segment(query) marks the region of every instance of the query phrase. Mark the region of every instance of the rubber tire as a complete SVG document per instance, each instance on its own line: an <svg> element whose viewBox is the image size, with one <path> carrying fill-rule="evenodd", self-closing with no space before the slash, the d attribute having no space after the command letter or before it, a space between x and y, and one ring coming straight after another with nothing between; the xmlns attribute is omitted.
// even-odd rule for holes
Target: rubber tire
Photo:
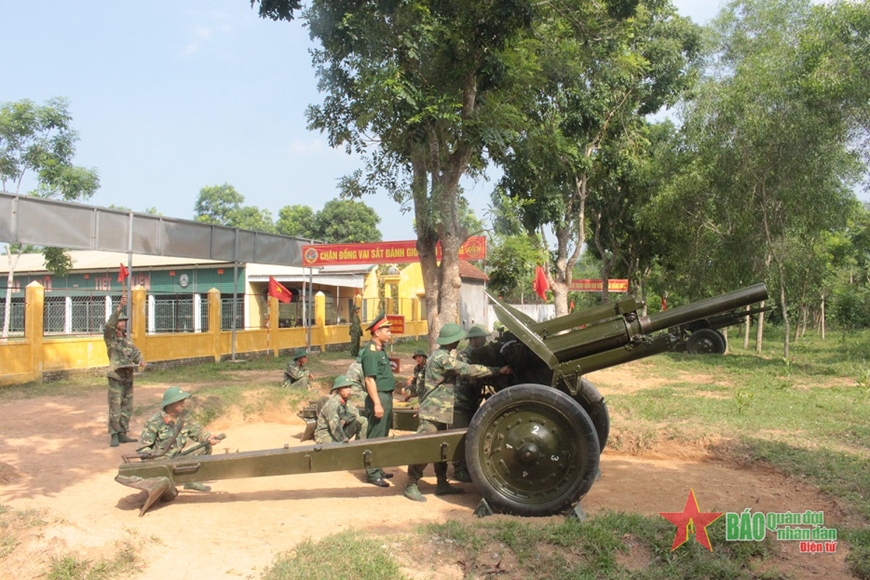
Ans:
<svg viewBox="0 0 870 580"><path fill-rule="evenodd" d="M595 427L599 442L599 451L603 452L609 436L609 414L605 400L595 386L584 378L581 378L581 387L579 392L573 398L582 406L589 416Z"/></svg>
<svg viewBox="0 0 870 580"><path fill-rule="evenodd" d="M600 448L595 426L584 408L571 397L555 388L541 385L523 384L499 391L488 400L475 415L468 429L466 439L466 459L471 476L481 494L495 511L522 516L539 517L560 514L570 509L589 491L599 472ZM528 450L527 444L541 450L540 458L558 462L559 469L548 472L546 463L524 463L519 457L520 443ZM557 481L544 490L532 483L523 487L516 485L517 479L529 474L536 479L551 479L555 473ZM545 427L544 432L530 430L528 425ZM493 440L505 442L504 447L492 445ZM516 445L511 446L505 441L510 437ZM564 447L570 440L570 447Z"/></svg>
<svg viewBox="0 0 870 580"><path fill-rule="evenodd" d="M692 333L687 340L686 345L686 350L688 354L698 355L699 354L724 354L725 350L725 340L721 333L716 330L707 328L703 328Z"/></svg>

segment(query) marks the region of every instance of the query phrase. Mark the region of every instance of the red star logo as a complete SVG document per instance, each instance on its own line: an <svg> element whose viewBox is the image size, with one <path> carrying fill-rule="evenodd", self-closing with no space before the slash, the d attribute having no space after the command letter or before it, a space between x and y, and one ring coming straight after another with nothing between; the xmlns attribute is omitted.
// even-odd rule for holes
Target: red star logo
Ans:
<svg viewBox="0 0 870 580"><path fill-rule="evenodd" d="M672 552L687 541L691 529L699 543L712 552L711 544L706 530L707 526L723 515L723 512L700 512L694 492L691 488L683 512L660 512L661 516L677 526L677 530L672 547Z"/></svg>

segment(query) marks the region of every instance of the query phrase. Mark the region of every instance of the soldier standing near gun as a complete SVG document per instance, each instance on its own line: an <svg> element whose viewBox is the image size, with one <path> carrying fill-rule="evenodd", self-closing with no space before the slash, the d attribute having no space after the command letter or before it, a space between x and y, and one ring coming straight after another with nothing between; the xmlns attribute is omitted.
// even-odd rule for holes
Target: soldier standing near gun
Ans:
<svg viewBox="0 0 870 580"><path fill-rule="evenodd" d="M474 415L479 408L483 398L483 383L478 379L463 376L458 378L455 389L455 403L453 428L461 428L468 427ZM457 353L458 360L471 364L486 364L475 355L474 351L484 346L488 335L485 329L480 325L475 325L467 332L468 345ZM453 463L454 469L454 480L461 482L468 483L472 481L465 460L458 460Z"/></svg>
<svg viewBox="0 0 870 580"><path fill-rule="evenodd" d="M456 358L454 351L460 341L465 335L465 331L455 323L447 323L441 329L435 343L441 346L431 354L426 365L424 389L419 393L420 403L418 414L420 421L417 433L433 433L451 428L454 418L455 386L458 378L478 378L501 374L508 374L512 372L510 366L496 367L464 363ZM426 498L420 492L417 483L423 474L426 464L417 464L408 466L408 478L404 496L414 501L425 502ZM447 462L437 462L434 466L437 481L435 495L461 494L465 492L449 484L447 480Z"/></svg>
<svg viewBox="0 0 870 580"><path fill-rule="evenodd" d="M318 414L316 429L314 433L314 438L317 443L331 443L335 442L348 443L351 438L355 436L359 440L367 437L368 420L364 417L360 416L359 411L349 400L354 382L341 374L335 380L331 391L334 393L324 405Z"/></svg>
<svg viewBox="0 0 870 580"><path fill-rule="evenodd" d="M180 454L185 455L210 455L213 447L223 436L215 436L198 424L183 417L186 399L190 397L189 393L176 386L170 386L164 393L160 410L150 417L143 428L139 441L140 445L137 451L145 459L168 459ZM189 482L184 484L184 489L208 492L211 488L198 482ZM201 444L184 450L185 446L190 439Z"/></svg>
<svg viewBox="0 0 870 580"><path fill-rule="evenodd" d="M362 332L361 323L359 315L359 308L355 305L351 305L351 315L350 338L350 349L349 347L350 356L356 358L359 354Z"/></svg>
<svg viewBox="0 0 870 580"><path fill-rule="evenodd" d="M367 435L369 439L387 437L392 421L393 393L395 389L395 380L390 362L384 347L391 339L390 322L382 312L367 328L371 335L371 341L364 347L359 356L363 374L366 394L365 405L366 415L369 423ZM378 467L367 468L367 482L380 487L390 487L386 479L393 477Z"/></svg>
<svg viewBox="0 0 870 580"><path fill-rule="evenodd" d="M116 447L121 443L128 443L137 441L127 435L129 423L133 408L133 371L137 366L145 367L146 363L139 350L126 334L128 317L122 312L127 303L126 291L122 296L117 307L107 321L104 330L104 339L106 346L110 369L108 373L108 432L110 436L110 447Z"/></svg>

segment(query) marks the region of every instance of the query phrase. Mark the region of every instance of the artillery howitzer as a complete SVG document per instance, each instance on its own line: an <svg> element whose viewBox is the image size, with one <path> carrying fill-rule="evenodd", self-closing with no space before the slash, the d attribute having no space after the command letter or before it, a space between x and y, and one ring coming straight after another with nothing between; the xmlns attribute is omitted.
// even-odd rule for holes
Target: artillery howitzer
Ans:
<svg viewBox="0 0 870 580"><path fill-rule="evenodd" d="M685 351L690 354L725 354L726 340L720 329L735 325L741 324L746 317L772 310L772 305L744 310L735 310L731 312L720 314L694 321L669 329L669 332L678 338L678 342L674 345L673 350L677 352Z"/></svg>
<svg viewBox="0 0 870 580"><path fill-rule="evenodd" d="M122 464L115 479L122 484L149 492L140 516L158 499L175 498L175 484L186 482L363 469L466 459L474 482L488 506L504 512L530 516L551 515L569 510L589 491L598 473L599 459L609 434L609 417L604 399L594 386L583 378L583 374L669 351L679 339L666 329L731 311L767 299L766 287L761 284L648 316L638 314L644 303L630 298L539 323L488 295L502 324L507 329L492 346L501 364L510 364L514 371L510 385L504 385L480 407L467 429L453 429L436 433L357 441L346 444L309 445L222 455L179 458ZM396 429L414 430L413 411L393 413Z"/></svg>

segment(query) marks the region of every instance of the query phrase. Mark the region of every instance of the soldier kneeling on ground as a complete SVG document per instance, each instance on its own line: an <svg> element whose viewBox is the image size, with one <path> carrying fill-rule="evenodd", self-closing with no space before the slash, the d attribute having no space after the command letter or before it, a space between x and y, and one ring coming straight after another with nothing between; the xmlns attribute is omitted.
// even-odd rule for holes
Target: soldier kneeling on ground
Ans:
<svg viewBox="0 0 870 580"><path fill-rule="evenodd" d="M357 439L365 439L368 425L367 419L361 416L357 408L348 402L354 382L343 375L338 375L331 390L333 394L322 407L318 415L316 428L314 434L315 441L320 444L337 442L348 443L355 435Z"/></svg>
<svg viewBox="0 0 870 580"><path fill-rule="evenodd" d="M199 424L188 420L183 414L186 400L190 397L189 393L176 386L170 386L164 393L160 410L148 419L141 433L137 453L152 455L152 459L167 459L180 455L210 455L213 447L223 436L213 435ZM184 484L184 489L207 492L211 488L198 482L189 482ZM184 449L189 440L201 444Z"/></svg>

